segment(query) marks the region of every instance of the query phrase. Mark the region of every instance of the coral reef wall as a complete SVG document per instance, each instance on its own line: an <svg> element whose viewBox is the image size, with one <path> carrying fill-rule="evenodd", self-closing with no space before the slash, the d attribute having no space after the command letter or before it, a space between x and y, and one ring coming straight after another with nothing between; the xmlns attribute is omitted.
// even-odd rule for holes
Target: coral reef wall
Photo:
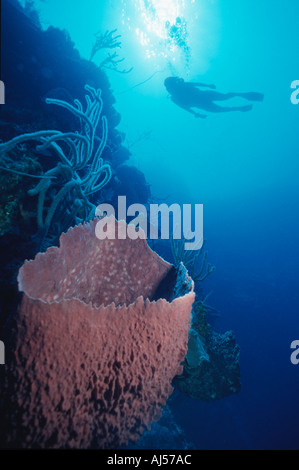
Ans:
<svg viewBox="0 0 299 470"><path fill-rule="evenodd" d="M111 168L111 177L103 192L99 191L88 197L94 206L104 201L115 203L119 194L128 196L128 203L139 202L146 204L150 194L149 188L142 173L126 163L130 156L130 151L123 145L124 135L116 129L121 117L115 108L115 99L106 74L92 62L81 58L67 32L51 27L44 31L40 28L36 14L29 17L21 7L13 0L3 0L1 4L2 12L1 39L1 79L6 83L6 105L0 107L0 141L5 142L19 135L51 129L66 133L78 128L79 120L66 109L49 106L45 100L56 99L70 103L76 99L84 103L85 97L85 85L101 90L103 105L102 113L107 119L107 143L102 153L103 162ZM47 149L37 151L35 143L25 145L20 145L9 153L9 164L1 159L0 166L0 260L1 264L0 285L0 327L4 324L11 310L15 310L17 297L16 280L17 271L26 258L33 258L40 248L34 237L38 229L36 208L38 196L30 196L39 181L23 174L44 175L58 164L58 159ZM103 126L99 126L95 138L101 140ZM3 167L8 167L15 172L4 171ZM138 186L130 184L138 178ZM49 197L46 204L51 205Z"/></svg>

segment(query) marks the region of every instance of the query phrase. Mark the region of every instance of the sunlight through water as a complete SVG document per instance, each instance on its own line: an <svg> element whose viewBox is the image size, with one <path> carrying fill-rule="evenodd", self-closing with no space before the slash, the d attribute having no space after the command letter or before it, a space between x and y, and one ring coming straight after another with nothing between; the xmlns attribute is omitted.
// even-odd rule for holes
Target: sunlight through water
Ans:
<svg viewBox="0 0 299 470"><path fill-rule="evenodd" d="M135 33L138 41L144 48L146 57L151 58L161 56L173 62L183 57L186 66L188 66L190 59L189 30L189 22L193 16L191 6L197 2L194 0L133 0L135 15L133 19L128 13L128 5L132 6L132 1L126 0L122 0L122 18L123 24L128 26L129 30Z"/></svg>

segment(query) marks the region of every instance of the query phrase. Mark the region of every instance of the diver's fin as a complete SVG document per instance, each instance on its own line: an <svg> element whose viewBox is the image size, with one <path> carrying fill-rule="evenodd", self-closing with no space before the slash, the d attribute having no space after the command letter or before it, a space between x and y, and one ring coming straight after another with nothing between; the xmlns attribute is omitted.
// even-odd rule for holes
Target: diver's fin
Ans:
<svg viewBox="0 0 299 470"><path fill-rule="evenodd" d="M248 105L246 106L242 106L234 109L241 111L242 112L248 112L252 110L253 106L254 105Z"/></svg>
<svg viewBox="0 0 299 470"><path fill-rule="evenodd" d="M240 93L240 95L239 96L250 101L258 101L260 102L264 100L264 94L255 92L250 92L246 93Z"/></svg>

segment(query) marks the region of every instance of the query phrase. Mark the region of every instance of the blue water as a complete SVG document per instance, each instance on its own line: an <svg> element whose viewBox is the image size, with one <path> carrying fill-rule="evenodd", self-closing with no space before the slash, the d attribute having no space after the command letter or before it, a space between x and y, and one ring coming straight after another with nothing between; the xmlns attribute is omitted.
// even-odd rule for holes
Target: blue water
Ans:
<svg viewBox="0 0 299 470"><path fill-rule="evenodd" d="M150 51L156 53L150 58L135 31L143 23L133 1L127 1L125 6L120 0L63 0L36 1L43 27L53 25L67 30L83 57L89 58L95 32L116 29L121 36L122 46L119 52L121 67L134 69L128 74L106 71L116 98L115 107L122 117L119 129L125 133L132 154L130 162L144 173L155 196L175 203L204 203L204 234L209 252L209 261L216 266L216 272L204 283L205 292L214 291L208 301L222 314L213 321L213 328L220 332L233 329L241 349L242 390L239 394L208 404L192 400L180 395L175 397L173 408L177 422L197 449L293 449L299 446L297 427L299 422L299 368L290 363L290 343L299 337L299 251L298 244L299 106L291 105L291 81L299 79L298 60L299 41L298 35L299 3L295 0L264 0L186 1L183 13L189 27L190 62L188 68L182 56L173 61L172 53L151 34ZM265 95L264 103L254 103L252 112L211 114L205 120L197 119L172 103L163 84L165 78L175 74L187 80L215 84L220 92L259 92ZM100 55L94 58L95 64L101 61ZM235 104L245 104L237 98Z"/></svg>

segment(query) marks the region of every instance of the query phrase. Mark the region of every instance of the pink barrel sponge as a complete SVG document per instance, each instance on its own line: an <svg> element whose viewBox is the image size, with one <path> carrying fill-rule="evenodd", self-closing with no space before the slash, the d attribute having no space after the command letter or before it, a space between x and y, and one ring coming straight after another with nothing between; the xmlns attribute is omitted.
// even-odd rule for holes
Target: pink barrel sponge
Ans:
<svg viewBox="0 0 299 470"><path fill-rule="evenodd" d="M172 379L182 372L182 362L186 354L191 310L194 299L193 284L183 265L177 270L151 250L144 239L100 240L94 235L97 220L72 228L60 237L60 248L50 248L43 254L38 254L34 260L25 262L18 274L19 289L23 294L14 332L14 354L6 366L10 383L8 388L12 394L8 399L13 404L6 419L6 438L9 443L24 447L53 448L115 448L137 440L152 422L159 419L162 409L173 390Z"/></svg>

